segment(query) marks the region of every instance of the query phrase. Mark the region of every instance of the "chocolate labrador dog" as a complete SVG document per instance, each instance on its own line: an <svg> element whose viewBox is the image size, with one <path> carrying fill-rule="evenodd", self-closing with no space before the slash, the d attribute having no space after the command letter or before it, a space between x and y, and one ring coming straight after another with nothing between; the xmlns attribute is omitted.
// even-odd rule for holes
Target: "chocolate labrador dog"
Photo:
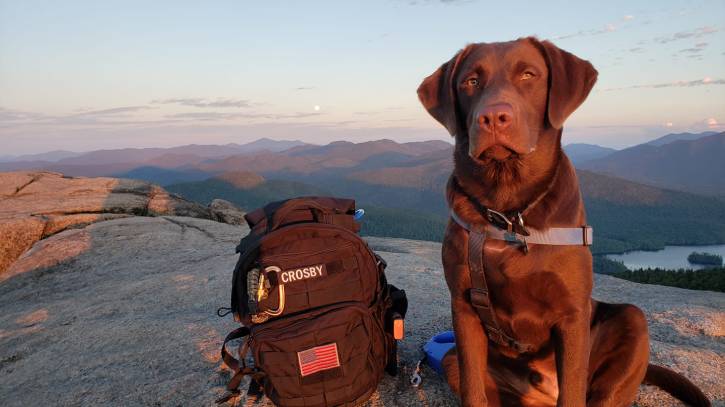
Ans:
<svg viewBox="0 0 725 407"><path fill-rule="evenodd" d="M563 121L585 100L596 81L598 71L588 62L556 47L550 42L525 37L512 42L471 44L423 81L418 90L420 100L429 113L455 137L454 168L446 190L451 214L443 245L442 258L452 302L452 313L457 347L443 359L447 380L466 406L631 406L642 381L656 385L695 407L711 405L702 392L687 379L668 369L649 364L649 337L644 313L633 305L603 303L592 299L591 229L586 226L586 216L574 168L561 149Z"/></svg>

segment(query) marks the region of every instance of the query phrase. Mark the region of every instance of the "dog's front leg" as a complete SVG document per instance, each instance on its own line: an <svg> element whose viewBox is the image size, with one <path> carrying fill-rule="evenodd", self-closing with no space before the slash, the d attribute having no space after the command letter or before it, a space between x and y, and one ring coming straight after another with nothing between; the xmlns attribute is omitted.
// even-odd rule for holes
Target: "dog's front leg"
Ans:
<svg viewBox="0 0 725 407"><path fill-rule="evenodd" d="M453 325L456 337L456 345L459 364L460 382L460 394L463 407L471 406L482 407L487 406L485 379L487 371L488 341L479 318L469 301L465 297L457 296L452 299L452 307Z"/></svg>
<svg viewBox="0 0 725 407"><path fill-rule="evenodd" d="M581 407L586 405L590 333L589 322L589 312L581 311L566 317L557 323L554 328L554 332L556 340L555 345L557 373L559 392L557 407Z"/></svg>

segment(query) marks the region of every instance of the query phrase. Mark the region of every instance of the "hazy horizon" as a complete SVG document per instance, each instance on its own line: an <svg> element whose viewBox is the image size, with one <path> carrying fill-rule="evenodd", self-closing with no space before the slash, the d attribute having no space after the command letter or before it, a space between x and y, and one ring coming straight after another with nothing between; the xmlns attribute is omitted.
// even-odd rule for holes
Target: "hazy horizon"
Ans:
<svg viewBox="0 0 725 407"><path fill-rule="evenodd" d="M387 138L399 141L450 140L447 132L420 107L415 91L420 81L469 42L500 42L534 34L591 61L599 71L599 80L588 100L567 122L562 143L588 143L617 148L635 145L671 133L725 130L725 26L725 1L577 3L558 1L508 4L499 9L478 1L379 0L356 4L333 2L292 3L268 2L251 4L226 1L207 4L128 1L122 5L87 1L67 3L0 0L0 138L3 142L0 156L42 153L55 150L88 151L102 149L164 147L191 144L243 144L263 137L323 144L340 139L357 142Z"/></svg>
<svg viewBox="0 0 725 407"><path fill-rule="evenodd" d="M348 141L356 144L361 143L374 141L391 140L399 143L416 142L441 141L449 143L452 147L454 141L452 138L446 139L437 139L415 140L404 141L394 140L388 137L366 140L332 140L328 142L312 142L296 139L292 139L261 137L250 141L238 142L233 141L226 143L200 143L174 144L150 147L136 146L124 146L112 148L106 148L82 150L70 150L64 149L48 150L19 154L0 154L0 163L4 159L20 157L28 155L36 155L63 151L71 153L82 154L102 150L113 150L136 149L155 148L168 149L188 146L193 145L243 145L259 141L268 140L284 142L303 142L312 145L316 145L323 146L333 142ZM582 144L603 146L594 143L578 142L562 143L564 147L571 144ZM674 133L666 133L654 137L641 142L645 143ZM615 149L618 150L630 147L628 146Z"/></svg>

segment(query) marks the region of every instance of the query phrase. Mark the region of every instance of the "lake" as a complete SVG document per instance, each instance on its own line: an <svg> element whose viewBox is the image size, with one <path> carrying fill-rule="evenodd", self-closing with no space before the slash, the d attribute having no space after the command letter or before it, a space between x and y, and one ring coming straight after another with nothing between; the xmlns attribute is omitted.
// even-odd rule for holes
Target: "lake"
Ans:
<svg viewBox="0 0 725 407"><path fill-rule="evenodd" d="M654 251L634 251L621 254L615 254L606 255L607 258L622 262L630 269L647 268L654 268L677 269L681 268L700 269L707 266L690 264L687 260L687 256L694 251L722 255L725 259L725 245L711 245L707 246L665 246L664 250Z"/></svg>

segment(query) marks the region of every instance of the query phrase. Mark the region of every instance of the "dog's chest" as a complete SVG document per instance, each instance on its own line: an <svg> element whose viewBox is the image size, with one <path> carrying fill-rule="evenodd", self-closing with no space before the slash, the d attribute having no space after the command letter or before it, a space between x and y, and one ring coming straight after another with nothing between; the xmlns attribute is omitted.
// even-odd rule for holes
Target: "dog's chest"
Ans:
<svg viewBox="0 0 725 407"><path fill-rule="evenodd" d="M484 250L483 262L485 275L493 307L500 324L522 340L539 343L543 340L548 340L553 321L559 320L558 316L566 313L574 307L564 273L556 269L561 254L554 249L531 245L527 254L519 248L501 241L487 241Z"/></svg>

